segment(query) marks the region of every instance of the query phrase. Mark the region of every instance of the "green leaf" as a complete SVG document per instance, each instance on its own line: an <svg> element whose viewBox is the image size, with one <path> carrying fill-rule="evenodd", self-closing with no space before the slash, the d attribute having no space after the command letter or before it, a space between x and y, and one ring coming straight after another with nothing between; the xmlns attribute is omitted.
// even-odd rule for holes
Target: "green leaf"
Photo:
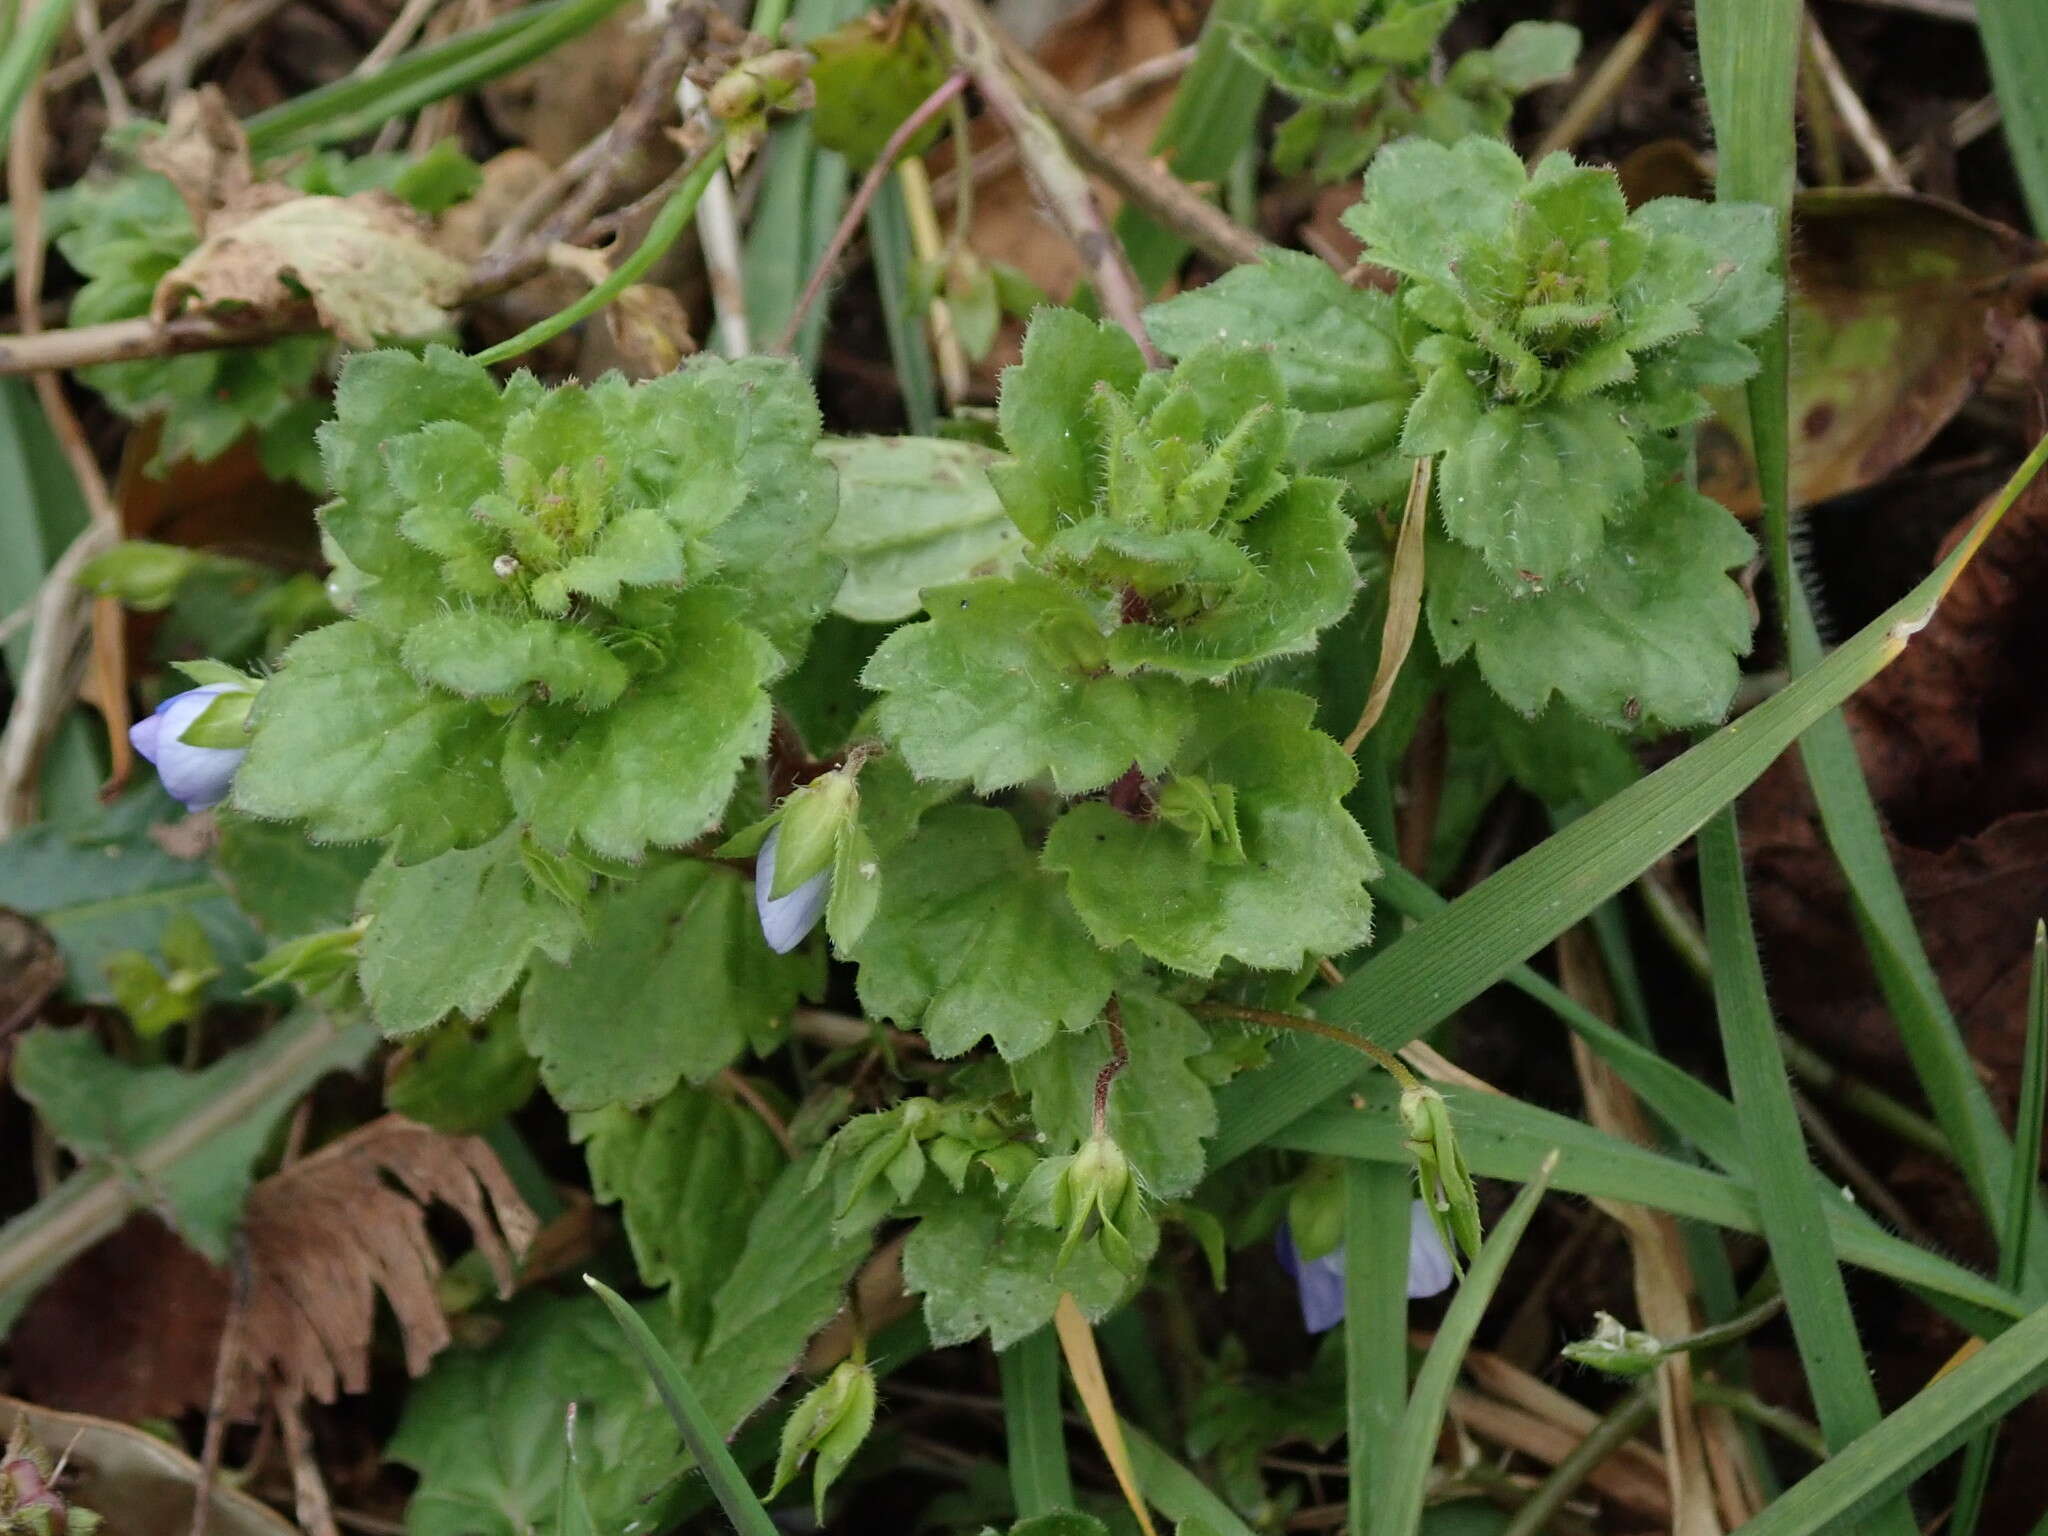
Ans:
<svg viewBox="0 0 2048 1536"><path fill-rule="evenodd" d="M1044 542L1066 518L1093 504L1099 466L1091 462L1094 434L1074 431L1074 420L1100 383L1120 395L1133 391L1144 372L1143 358L1130 338L1114 326L1097 325L1069 309L1042 310L1027 333L1022 361L1002 374L998 417L1003 439L1015 462L991 477L1011 518L1031 543Z"/></svg>
<svg viewBox="0 0 2048 1536"><path fill-rule="evenodd" d="M864 684L884 693L874 718L920 778L971 779L984 795L1049 773L1061 794L1076 795L1109 784L1135 764L1154 773L1165 765L1192 725L1193 701L1186 685L1170 677L1117 675L1107 670L1109 646L1091 606L1044 576L1030 572L1013 579L993 578L930 590L931 619L895 630L880 646L861 677Z"/></svg>
<svg viewBox="0 0 2048 1536"><path fill-rule="evenodd" d="M1526 717L1500 699L1471 666L1451 671L1444 693L1445 723L1454 745L1491 754L1521 787L1551 806L1598 805L1641 777L1641 769L1623 737L1562 705L1554 704L1535 718Z"/></svg>
<svg viewBox="0 0 2048 1536"><path fill-rule="evenodd" d="M1443 453L1436 477L1436 497L1447 533L1478 552L1497 581L1513 590L1542 590L1580 571L1601 548L1604 531L1642 489L1644 468L1634 440L1614 407L1598 400L1551 401L1536 407L1500 406L1483 412L1468 434L1453 442L1410 431L1402 446L1411 454Z"/></svg>
<svg viewBox="0 0 2048 1536"><path fill-rule="evenodd" d="M579 1404L579 1443L594 1522L600 1531L623 1531L639 1522L660 1530L689 1490L688 1461L678 1456L677 1431L612 1317L595 1298L525 1297L504 1312L504 1331L481 1350L446 1350L412 1390L387 1454L422 1474L408 1512L408 1527L420 1536L522 1536L551 1531L564 1464L559 1433L563 1403ZM867 1248L865 1236L835 1244L830 1235L829 1195L804 1192L809 1169L800 1163L783 1170L754 1214L741 1243L724 1251L728 1273L713 1302L709 1335L688 1337L661 1301L644 1302L637 1312L690 1377L704 1410L721 1437L741 1425L788 1376L812 1335L841 1308L846 1284Z"/></svg>
<svg viewBox="0 0 2048 1536"><path fill-rule="evenodd" d="M454 1018L416 1038L392 1062L385 1081L385 1104L391 1111L451 1135L481 1135L523 1106L538 1086L538 1069L521 1040L514 1006L497 1007L481 1020Z"/></svg>
<svg viewBox="0 0 2048 1536"><path fill-rule="evenodd" d="M618 1326L595 1297L562 1298L542 1292L522 1298L503 1314L503 1331L486 1348L445 1350L407 1395L399 1427L385 1448L389 1459L415 1469L421 1478L406 1511L406 1528L416 1536L518 1536L555 1531L559 1489L567 1471L561 1428L565 1404L576 1403L580 1463L592 1522L599 1531L618 1532L633 1522L659 1520L681 1491L677 1436ZM657 1302L643 1305L656 1326L671 1327Z"/></svg>
<svg viewBox="0 0 2048 1536"><path fill-rule="evenodd" d="M1127 942L1166 965L1198 975L1212 975L1227 958L1258 968L1291 970L1313 955L1341 953L1362 942L1369 931L1371 905L1363 884L1378 872L1372 850L1342 804L1355 779L1354 767L1336 743L1312 728L1313 701L1282 690L1215 694L1204 699L1197 733L1175 768L1232 788L1245 857L1238 863L1211 858L1202 841L1162 820L1138 820L1098 801L1077 805L1056 824L1045 846L1044 866L1068 876L1068 894L1098 942L1111 947Z"/></svg>
<svg viewBox="0 0 2048 1536"><path fill-rule="evenodd" d="M1494 83L1516 96L1569 75L1580 54L1581 40L1577 29L1564 23L1526 20L1512 23L1489 49L1483 51Z"/></svg>
<svg viewBox="0 0 2048 1536"><path fill-rule="evenodd" d="M374 846L322 845L309 842L299 828L257 821L225 810L216 815L220 836L214 853L219 876L241 910L272 940L285 939L347 925L356 912L358 890L379 860Z"/></svg>
<svg viewBox="0 0 2048 1536"><path fill-rule="evenodd" d="M504 997L538 952L564 963L576 946L583 930L575 912L531 883L521 856L521 833L511 828L480 848L447 852L422 864L406 866L387 858L363 885L359 907L373 919L361 945L358 974L376 1021L388 1036L410 1034L433 1025L452 1012L480 1020Z"/></svg>
<svg viewBox="0 0 2048 1536"><path fill-rule="evenodd" d="M309 632L289 647L253 711L254 741L235 778L233 804L246 814L265 819L302 819L314 840L340 842L390 838L397 858L409 864L490 841L513 816L498 769L505 742L503 722L477 703L424 691L402 666L394 648L364 623L344 621Z"/></svg>
<svg viewBox="0 0 2048 1536"><path fill-rule="evenodd" d="M985 472L1000 456L976 444L947 438L825 438L818 450L839 472L840 509L827 545L847 569L833 606L836 613L862 622L885 623L907 618L921 611L923 590L982 576L1007 574L1022 554L1022 536L1003 508Z"/></svg>
<svg viewBox="0 0 2048 1536"><path fill-rule="evenodd" d="M1053 1332L1042 1330L1018 1342L997 1358L1004 1410L1005 1447L1015 1510L1027 1521L1073 1507L1076 1501L1067 1459L1060 1388L1062 1371L1059 1344Z"/></svg>
<svg viewBox="0 0 2048 1536"><path fill-rule="evenodd" d="M1342 479L1362 505L1397 501L1410 473L1396 446L1416 385L1399 344L1397 307L1391 297L1372 288L1354 289L1324 261L1302 253L1275 251L1262 264L1240 267L1146 311L1146 324L1157 345L1177 359L1213 342L1253 343L1267 348L1276 363L1289 405L1303 414L1291 446L1293 462L1304 472Z"/></svg>
<svg viewBox="0 0 2048 1536"><path fill-rule="evenodd" d="M975 1180L963 1191L926 1206L903 1251L905 1288L924 1297L924 1317L934 1346L956 1345L985 1333L1000 1351L1049 1324L1063 1290L1071 1293L1085 1314L1098 1320L1120 1301L1130 1282L1099 1255L1093 1244L1081 1244L1064 1267L1058 1265L1062 1233L1053 1227L1006 1217L1003 1203L984 1180Z"/></svg>
<svg viewBox="0 0 2048 1536"><path fill-rule="evenodd" d="M1129 1060L1110 1090L1108 1130L1125 1153L1142 1187L1156 1200L1173 1200L1193 1189L1205 1167L1204 1141L1216 1126L1212 1088L1190 1062L1210 1048L1208 1032L1176 1004L1143 990L1125 989L1118 996ZM1111 1058L1107 1028L1099 1024L1084 1031L1065 1033L1011 1069L1020 1091L1030 1095L1032 1120L1053 1150L1072 1151L1091 1133L1094 1081Z"/></svg>
<svg viewBox="0 0 2048 1536"><path fill-rule="evenodd" d="M521 1025L528 1047L541 1059L543 1080L555 1101L571 1111L650 1103L668 1094L680 1078L702 1083L743 1053L750 1040L770 1037L812 979L816 961L803 955L776 956L761 938L750 883L728 867L685 859L664 864L594 900L588 910L589 941L570 959L538 961L521 997Z"/></svg>
<svg viewBox="0 0 2048 1536"><path fill-rule="evenodd" d="M775 653L759 634L740 623L724 595L685 594L674 600L659 643L667 655L664 669L638 679L616 706L596 716L559 704L531 705L516 718L505 750L504 781L532 836L545 846L565 851L578 841L602 856L635 860L651 846L681 848L714 826L732 793L742 764L766 746L772 707L763 686L776 668Z"/></svg>
<svg viewBox="0 0 2048 1536"><path fill-rule="evenodd" d="M939 1057L959 1055L989 1036L1008 1060L1040 1050L1060 1029L1084 1029L1098 1018L1115 983L1116 967L1093 945L1051 876L1039 870L1009 815L984 807L952 806L929 813L911 840L883 854L880 903L857 950L859 997L870 1015L920 1030Z"/></svg>
<svg viewBox="0 0 2048 1536"><path fill-rule="evenodd" d="M90 1029L33 1029L15 1045L12 1082L56 1139L94 1170L105 1169L147 1187L151 1204L168 1216L186 1242L215 1262L225 1262L257 1160L298 1095L326 1070L361 1059L366 1042L362 1031L318 1032L280 1026L260 1041L193 1073L166 1066L136 1066L110 1058ZM271 1090L249 1105L242 1086L261 1078ZM226 1105L238 1106L228 1121L218 1113Z"/></svg>
<svg viewBox="0 0 2048 1536"><path fill-rule="evenodd" d="M1604 548L1577 574L1519 594L1503 589L1477 556L1445 540L1432 541L1426 610L1436 647L1447 662L1473 652L1485 681L1509 704L1526 715L1541 713L1554 691L1585 716L1614 730L1631 731L1647 720L1673 726L1710 724L1725 715L1737 681L1736 657L1748 651L1751 616L1748 600L1727 572L1749 558L1754 546L1739 524L1717 504L1678 483L1662 485L1617 519Z"/></svg>
<svg viewBox="0 0 2048 1536"><path fill-rule="evenodd" d="M760 1116L727 1092L681 1087L640 1111L617 1106L572 1116L571 1135L584 1146L594 1194L600 1202L620 1205L640 1276L650 1287L667 1287L667 1301L686 1336L709 1335L713 1299L730 1268L732 1255L786 1159Z"/></svg>
<svg viewBox="0 0 2048 1536"><path fill-rule="evenodd" d="M530 687L582 710L602 710L615 703L630 681L630 671L589 631L543 619L519 619L480 608L447 612L408 630L402 648L403 663L420 681L466 698L522 696Z"/></svg>
<svg viewBox="0 0 2048 1536"><path fill-rule="evenodd" d="M207 866L171 856L147 836L147 816L170 805L153 791L94 817L84 828L68 829L50 822L31 827L0 843L0 904L37 918L56 940L65 958L69 987L82 1002L112 1003L104 969L111 957L124 951L160 954L167 925L183 916L196 922L231 980L226 992L240 985L239 970L261 950L261 941Z"/></svg>

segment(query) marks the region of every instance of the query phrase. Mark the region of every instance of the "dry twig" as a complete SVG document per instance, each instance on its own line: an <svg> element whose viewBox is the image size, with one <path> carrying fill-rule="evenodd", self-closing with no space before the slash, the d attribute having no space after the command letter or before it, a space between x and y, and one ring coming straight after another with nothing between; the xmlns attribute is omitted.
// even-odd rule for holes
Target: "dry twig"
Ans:
<svg viewBox="0 0 2048 1536"><path fill-rule="evenodd" d="M1142 321L1144 297L1126 252L1115 237L1094 192L1043 109L1032 99L1047 100L1043 79L1023 80L1025 66L1042 78L1043 72L1005 40L976 0L922 0L926 7L946 30L959 63L972 74L984 100L1014 138L1028 176L1054 218L1080 254L1105 313L1132 337L1153 367L1165 361L1151 341Z"/></svg>

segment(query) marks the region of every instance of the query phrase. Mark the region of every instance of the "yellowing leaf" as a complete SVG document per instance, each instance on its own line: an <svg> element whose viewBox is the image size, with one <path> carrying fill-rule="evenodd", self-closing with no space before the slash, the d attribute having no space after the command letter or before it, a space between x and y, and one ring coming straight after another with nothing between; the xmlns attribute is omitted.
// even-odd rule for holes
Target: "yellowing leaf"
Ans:
<svg viewBox="0 0 2048 1536"><path fill-rule="evenodd" d="M249 213L247 203L222 209L210 219L203 242L158 282L151 315L161 322L196 309L226 316L252 311L272 316L309 301L323 324L349 346L370 347L381 338L421 337L444 329L467 278L467 268L436 248L422 222L388 193L366 192L347 197L307 196L275 201L282 188L251 188L250 200L269 204Z"/></svg>

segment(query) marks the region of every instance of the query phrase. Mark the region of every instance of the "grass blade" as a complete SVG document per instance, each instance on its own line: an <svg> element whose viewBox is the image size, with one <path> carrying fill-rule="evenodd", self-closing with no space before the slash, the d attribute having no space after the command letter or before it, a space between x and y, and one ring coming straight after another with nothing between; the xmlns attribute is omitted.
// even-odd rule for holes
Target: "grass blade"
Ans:
<svg viewBox="0 0 2048 1536"><path fill-rule="evenodd" d="M1146 1499L1183 1529L1203 1527L1213 1536L1254 1536L1249 1527L1189 1469L1179 1463L1142 1430L1127 1421L1122 1424L1130 1460Z"/></svg>
<svg viewBox="0 0 2048 1536"><path fill-rule="evenodd" d="M2015 1168L2000 1236L2000 1283L2009 1289L2018 1289L2027 1248L2042 1146L2044 1109L2048 1109L2048 928L2037 922L2029 985L2026 1039L2020 1092L2015 1121ZM1967 1444L1950 1531L1955 1536L1974 1536L1988 1484L1996 1436L1994 1427L1981 1432Z"/></svg>
<svg viewBox="0 0 2048 1536"><path fill-rule="evenodd" d="M0 151L6 148L22 101L42 69L72 13L75 0L43 0L25 22L15 30L0 53Z"/></svg>
<svg viewBox="0 0 2048 1536"><path fill-rule="evenodd" d="M1221 185L1255 131L1266 88L1265 78L1231 45L1230 26L1255 20L1258 0L1216 0L1208 12L1193 62L1149 151L1185 182ZM1123 209L1114 228L1126 249L1138 281L1147 294L1155 294L1176 273L1190 248L1181 238L1134 208Z"/></svg>
<svg viewBox="0 0 2048 1536"><path fill-rule="evenodd" d="M1058 1340L1052 1330L1043 1328L998 1355L1009 1472L1016 1517L1020 1521L1076 1507L1066 1451L1060 1395L1060 1358Z"/></svg>
<svg viewBox="0 0 2048 1536"><path fill-rule="evenodd" d="M693 1458L702 1469L722 1509L742 1536L778 1536L777 1527L748 1484L715 1424L669 1352L665 1349L636 1309L604 1283L586 1274L585 1282L604 1302L648 1372Z"/></svg>
<svg viewBox="0 0 2048 1536"><path fill-rule="evenodd" d="M1408 1163L1353 1160L1345 1168L1345 1348L1350 1515L1348 1529L1361 1533L1368 1530L1373 1496L1385 1473L1385 1454L1403 1412L1408 1392L1407 1285L1409 1212L1413 1185ZM1391 1101L1380 1093L1381 1109Z"/></svg>
<svg viewBox="0 0 2048 1536"><path fill-rule="evenodd" d="M1977 0L1978 25L2000 109L2004 134L2024 191L2036 233L2048 232L2048 98L2043 95L2040 82L2048 78L2048 10L2036 0Z"/></svg>
<svg viewBox="0 0 2048 1536"><path fill-rule="evenodd" d="M1551 1153L1488 1236L1444 1318L1418 1372L1414 1390L1385 1457L1381 1477L1373 1490L1372 1536L1415 1536L1422 1514L1425 1491L1451 1390L1464 1356L1512 1254L1547 1186L1557 1158Z"/></svg>
<svg viewBox="0 0 2048 1536"><path fill-rule="evenodd" d="M2003 1211L2012 1152L1967 1052L1904 899L1846 722L1830 710L1800 743L1802 760L1876 973L1919 1081L1981 1207L1987 1214ZM1803 8L1799 0L1699 0L1697 34L1716 135L1719 197L1774 207L1780 220L1779 271L1786 270L1785 250L1796 161L1792 108ZM1747 388L1753 443L1764 513L1765 543L1782 611L1788 660L1795 679L1819 666L1822 646L1790 544L1789 479L1789 318L1783 311L1755 345L1763 366ZM2028 1256L2029 1289L2048 1293L2048 1250L2036 1242Z"/></svg>
<svg viewBox="0 0 2048 1536"><path fill-rule="evenodd" d="M871 205L866 218L872 262L892 357L911 434L926 436L936 435L938 425L937 390L925 324L910 295L914 259L904 195L899 182L893 176L884 180Z"/></svg>
<svg viewBox="0 0 2048 1536"><path fill-rule="evenodd" d="M1827 1236L1823 1203L1813 1181L1802 1130L1779 1047L1753 931L1743 873L1737 818L1732 806L1715 815L1699 836L1700 877L1715 984L1715 1001L1738 1118L1753 1153L1753 1188L1820 1424L1831 1445L1845 1445L1878 1424L1881 1414L1840 1271ZM1917 1532L1909 1506L1893 1501L1875 1511L1872 1530L1909 1536Z"/></svg>
<svg viewBox="0 0 2048 1536"><path fill-rule="evenodd" d="M1788 1490L1777 1502L1739 1529L1735 1536L1810 1536L1858 1530L1857 1516L1896 1494L1980 1425L1995 1421L2048 1382L2048 1308L2037 1309Z"/></svg>
<svg viewBox="0 0 2048 1536"><path fill-rule="evenodd" d="M252 153L261 158L367 135L388 120L502 77L590 30L624 4L624 0L559 0L518 10L492 23L433 46L409 51L371 77L347 77L252 117L247 124Z"/></svg>
<svg viewBox="0 0 2048 1536"><path fill-rule="evenodd" d="M1553 1176L1554 1187L1587 1197L1625 1200L1732 1232L1759 1234L1763 1225L1756 1197L1747 1179L1714 1172L1610 1136L1582 1122L1508 1097L1442 1088L1472 1170L1480 1176L1520 1182L1532 1179L1549 1149L1564 1153ZM1975 1331L2001 1332L2029 1310L2023 1299L1995 1282L1891 1234L1815 1178L1828 1238L1839 1259L1905 1284ZM1408 1169L1413 1161L1395 1117L1385 1105L1358 1111L1341 1101L1319 1109L1276 1134L1270 1146L1356 1159Z"/></svg>
<svg viewBox="0 0 2048 1536"><path fill-rule="evenodd" d="M1404 1044L1469 1002L1630 882L1740 793L1795 739L1898 655L1929 619L1948 588L2048 453L2045 440L1990 511L1925 580L1811 671L1749 713L1567 827L1365 961L1343 985L1315 998L1318 1015L1329 1021L1357 1028L1375 1043L1389 1048ZM1346 1046L1312 1038L1281 1045L1270 1065L1229 1082L1218 1094L1220 1126L1212 1151L1212 1167L1232 1161L1332 1094L1344 1091L1365 1071L1365 1058Z"/></svg>

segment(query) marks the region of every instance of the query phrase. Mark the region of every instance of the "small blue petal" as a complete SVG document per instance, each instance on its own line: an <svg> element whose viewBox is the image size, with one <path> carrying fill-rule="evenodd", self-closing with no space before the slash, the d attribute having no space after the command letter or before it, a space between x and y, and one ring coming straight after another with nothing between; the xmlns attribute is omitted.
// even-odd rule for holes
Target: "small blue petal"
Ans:
<svg viewBox="0 0 2048 1536"><path fill-rule="evenodd" d="M1276 1243L1281 1263L1295 1279L1305 1330L1313 1334L1325 1332L1343 1321L1345 1313L1344 1250L1342 1246L1314 1260L1301 1261L1289 1227L1284 1221L1276 1234Z"/></svg>
<svg viewBox="0 0 2048 1536"><path fill-rule="evenodd" d="M1411 1299L1434 1296L1449 1286L1455 1273L1451 1258L1424 1203L1418 1199L1412 1203L1411 1210L1407 1294Z"/></svg>
<svg viewBox="0 0 2048 1536"><path fill-rule="evenodd" d="M210 808L225 800L236 771L246 754L244 750L201 747L184 742L181 738L217 696L229 690L227 686L217 684L186 691L163 701L149 718L130 726L130 740L137 753L154 764L167 791L193 812Z"/></svg>
<svg viewBox="0 0 2048 1536"><path fill-rule="evenodd" d="M1284 1220L1276 1231L1275 1244L1280 1263L1296 1281L1305 1330L1316 1335L1341 1323L1345 1315L1345 1250L1343 1246L1314 1260L1302 1261L1288 1225ZM1407 1296L1412 1299L1434 1296L1448 1287L1456 1275L1450 1258L1423 1202L1411 1202L1407 1282Z"/></svg>
<svg viewBox="0 0 2048 1536"><path fill-rule="evenodd" d="M768 896L774 882L774 862L780 827L773 828L757 854L755 884L757 911L765 941L778 953L787 953L794 949L819 921L830 896L831 871L827 868L778 899Z"/></svg>

